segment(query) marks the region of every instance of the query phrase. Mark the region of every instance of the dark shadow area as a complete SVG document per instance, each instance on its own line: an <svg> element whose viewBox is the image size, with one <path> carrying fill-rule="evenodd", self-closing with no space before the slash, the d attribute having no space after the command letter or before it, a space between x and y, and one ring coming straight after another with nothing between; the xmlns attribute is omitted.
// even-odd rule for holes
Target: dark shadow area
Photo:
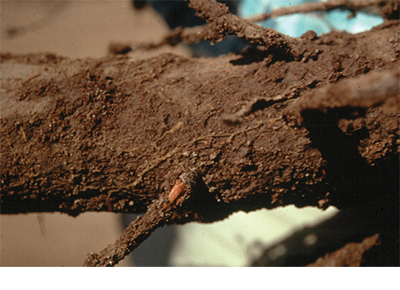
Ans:
<svg viewBox="0 0 400 290"><path fill-rule="evenodd" d="M379 233L380 244L364 253L361 266L399 266L399 222L398 197L397 201L387 205L387 207L356 207L343 210L330 219L314 227L301 229L289 237L267 248L259 258L251 263L251 266L305 266L316 261L319 257L323 257L327 253L331 253L343 247L348 243L360 243L366 238Z"/></svg>
<svg viewBox="0 0 400 290"><path fill-rule="evenodd" d="M379 233L379 244L366 252L362 257L361 266L399 266L399 157L396 153L396 148L392 148L372 166L361 156L358 148L361 140L370 137L366 128L362 128L350 135L345 134L338 126L338 120L354 113L354 109L347 107L325 112L314 110L306 110L302 112L303 124L309 131L309 137L313 146L317 148L327 162L326 173L328 181L335 189L335 194L331 195L332 203L342 209L338 214L329 220L311 228L306 228L297 232L288 238L266 249L261 257L252 263L252 266L305 266L316 261L320 257L324 257L326 253L332 253L342 248L348 243L360 243L365 239ZM365 111L358 114L364 115Z"/></svg>
<svg viewBox="0 0 400 290"><path fill-rule="evenodd" d="M313 147L317 148L321 153L323 158L327 161L326 172L328 182L335 188L335 199L332 203L339 208L345 207L358 206L362 204L369 205L390 200L399 192L399 178L398 174L399 170L398 155L395 148L387 152L385 157L377 161L375 166L369 166L368 161L361 156L358 148L361 140L369 137L367 129L363 128L352 134L348 135L341 130L338 126L338 120L351 114L353 110L352 108L340 108L342 109L330 110L326 113L315 110L306 110L302 112L303 124L309 131L308 137L310 138ZM360 116L364 115L364 112L360 112Z"/></svg>
<svg viewBox="0 0 400 290"><path fill-rule="evenodd" d="M229 61L232 65L247 65L260 62L265 61L267 66L269 66L279 61L283 61L290 62L294 60L293 56L289 54L283 53L285 50L272 47L268 49L261 47L251 45L244 50L240 53L241 57L237 59Z"/></svg>

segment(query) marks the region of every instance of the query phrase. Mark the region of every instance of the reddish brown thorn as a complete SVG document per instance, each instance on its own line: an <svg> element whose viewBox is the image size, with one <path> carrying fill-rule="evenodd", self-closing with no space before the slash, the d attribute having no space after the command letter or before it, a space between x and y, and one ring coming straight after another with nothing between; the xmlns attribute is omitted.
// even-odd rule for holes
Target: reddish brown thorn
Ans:
<svg viewBox="0 0 400 290"><path fill-rule="evenodd" d="M171 204L175 202L177 198L181 197L187 190L187 188L185 184L180 180L182 179L177 179L174 186L171 191L169 195L169 201Z"/></svg>

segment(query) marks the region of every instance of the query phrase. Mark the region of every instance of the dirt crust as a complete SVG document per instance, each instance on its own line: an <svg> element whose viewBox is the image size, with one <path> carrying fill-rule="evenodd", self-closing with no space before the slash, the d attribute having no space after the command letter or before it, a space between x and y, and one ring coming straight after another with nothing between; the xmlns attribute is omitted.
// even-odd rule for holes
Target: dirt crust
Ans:
<svg viewBox="0 0 400 290"><path fill-rule="evenodd" d="M324 180L324 160L317 148L312 147L305 127L288 127L292 114L283 111L294 99L345 78L349 79L373 71L392 71L398 67L398 22L394 21L358 35L334 32L315 39L311 42L319 48L318 56L314 59L299 61L286 61L256 48L251 48L241 54L224 56L216 59L189 59L169 54L146 60L134 61L125 56L99 60L69 60L52 55L2 56L1 63L3 73L2 124L2 212L62 210L74 215L87 210L143 211L151 200L170 188L177 175L188 168L194 167L203 168L205 181L218 200L229 202L245 195L268 197L263 204L271 206L293 203L299 206L321 204L327 192L335 192ZM366 118L344 121L348 137L366 130L371 138L362 139L358 150L370 164L374 164L389 154L397 154L395 143L398 136L397 118L389 118L379 113L381 109L366 110ZM240 125L232 126L223 121L223 116L239 111L256 98L265 100L257 105L269 109L252 108L255 112L246 117ZM397 116L395 110L387 116Z"/></svg>

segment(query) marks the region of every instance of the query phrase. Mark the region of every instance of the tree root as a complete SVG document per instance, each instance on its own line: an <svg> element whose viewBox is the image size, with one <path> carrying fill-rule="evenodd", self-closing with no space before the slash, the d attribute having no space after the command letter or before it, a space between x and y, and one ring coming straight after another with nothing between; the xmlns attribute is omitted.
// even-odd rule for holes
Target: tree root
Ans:
<svg viewBox="0 0 400 290"><path fill-rule="evenodd" d="M293 39L255 25L235 17L214 1L189 1L210 23L212 34L218 39L227 32L243 36L267 47L266 51L254 47L250 54L228 55L212 59L190 59L170 54L163 54L147 60L132 60L124 56L113 57L96 60L70 60L49 54L15 56L8 54L0 56L0 67L2 71L1 126L1 214L33 212L64 212L74 216L86 211L102 211L146 214L129 226L117 242L98 254L92 254L84 265L114 265L136 247L158 227L175 223L182 224L193 221L206 222L218 221L239 210L248 211L287 205L343 208L366 204L381 209L398 199L398 149L399 127L397 71L399 62L398 21L389 21L371 31L355 35L337 32L310 39ZM197 191L182 179L193 170L202 178ZM315 57L303 58L301 51L310 53L319 50ZM385 223L398 230L397 222Z"/></svg>
<svg viewBox="0 0 400 290"><path fill-rule="evenodd" d="M392 19L396 17L398 18L399 6L399 2L390 0L386 1L378 0L330 0L323 2L316 2L306 3L295 6L281 7L276 9L271 12L257 15L248 18L246 19L252 22L260 22L272 18L299 13L307 13L321 11L329 11L337 9L351 10L354 15L357 11L364 10L368 10L372 13L380 13L384 19Z"/></svg>

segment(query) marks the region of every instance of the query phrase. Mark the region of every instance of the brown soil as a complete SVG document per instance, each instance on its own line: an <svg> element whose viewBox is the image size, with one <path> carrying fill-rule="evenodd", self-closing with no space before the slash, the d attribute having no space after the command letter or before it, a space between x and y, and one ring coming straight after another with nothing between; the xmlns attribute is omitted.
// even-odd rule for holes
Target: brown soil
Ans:
<svg viewBox="0 0 400 290"><path fill-rule="evenodd" d="M367 32L354 35L343 32L334 32L318 37L310 32L297 40L268 31L258 35L235 24L238 31L228 30L244 37L249 33L263 46L254 46L239 54L197 59L167 54L141 60L133 60L126 55L95 59L69 59L50 54L13 55L4 53L1 57L2 82L1 117L1 213L48 212L61 211L75 216L85 211L102 211L148 213L130 225L117 243L86 261L87 265L114 265L133 249L159 226L170 223L183 223L194 221L210 222L222 219L237 210L247 211L286 205L326 207L332 205L342 208L362 205L379 207L392 218L393 226L384 231L391 234L390 244L399 237L392 230L398 228L398 144L399 134L398 87L392 80L398 80L399 52L399 20L387 20L384 24ZM172 204L166 199L177 178L182 179L182 174L194 173L194 183L187 188L178 204ZM210 28L218 32L215 38L219 40L221 27L215 22ZM387 93L377 97L376 92L383 90ZM211 19L226 16L224 11ZM368 97L368 102L356 95L360 95Z"/></svg>

